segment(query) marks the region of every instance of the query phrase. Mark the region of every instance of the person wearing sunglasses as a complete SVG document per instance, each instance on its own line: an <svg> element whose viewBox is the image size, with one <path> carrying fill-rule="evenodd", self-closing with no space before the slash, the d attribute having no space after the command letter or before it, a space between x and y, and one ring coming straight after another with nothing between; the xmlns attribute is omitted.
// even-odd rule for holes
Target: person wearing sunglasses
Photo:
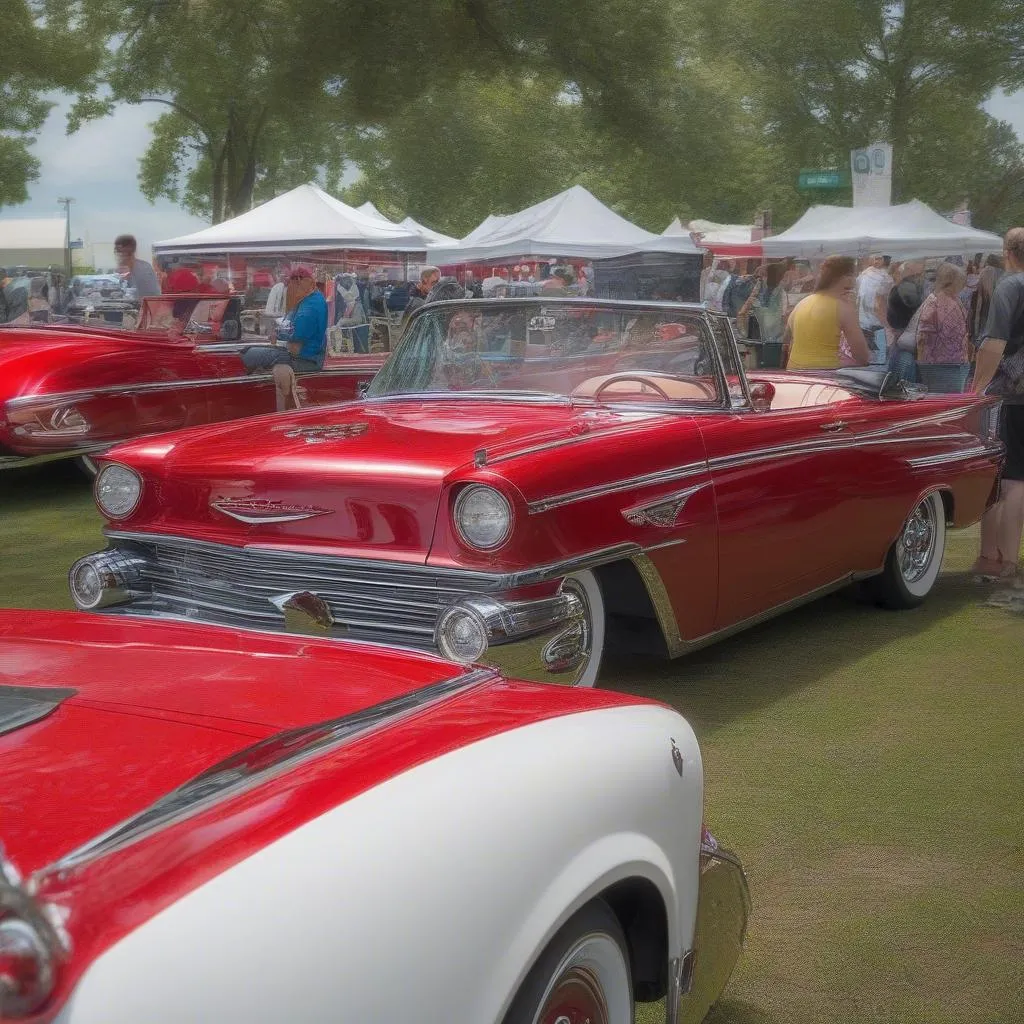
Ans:
<svg viewBox="0 0 1024 1024"><path fill-rule="evenodd" d="M242 360L248 372L272 370L277 390L277 411L298 406L294 374L316 372L323 368L326 352L326 336L328 313L326 300L317 287L312 269L304 264L292 267L287 280L287 313L280 322L277 333L278 342L284 342L283 346L260 345L247 348L242 353Z"/></svg>

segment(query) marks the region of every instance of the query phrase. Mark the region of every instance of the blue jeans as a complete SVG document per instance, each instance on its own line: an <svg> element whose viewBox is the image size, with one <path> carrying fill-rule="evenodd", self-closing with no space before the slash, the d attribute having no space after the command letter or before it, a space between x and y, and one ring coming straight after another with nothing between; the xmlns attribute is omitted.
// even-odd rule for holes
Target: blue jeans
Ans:
<svg viewBox="0 0 1024 1024"><path fill-rule="evenodd" d="M318 372L321 368L316 362L298 357L291 356L286 347L263 345L247 347L240 355L246 370L251 373L260 370L270 370L274 365L289 364L296 373Z"/></svg>
<svg viewBox="0 0 1024 1024"><path fill-rule="evenodd" d="M918 363L918 374L921 381L930 393L963 393L970 370L970 364L938 364Z"/></svg>
<svg viewBox="0 0 1024 1024"><path fill-rule="evenodd" d="M916 383L918 378L918 366L915 353L894 348L889 360L889 370L899 375L900 379L909 383Z"/></svg>

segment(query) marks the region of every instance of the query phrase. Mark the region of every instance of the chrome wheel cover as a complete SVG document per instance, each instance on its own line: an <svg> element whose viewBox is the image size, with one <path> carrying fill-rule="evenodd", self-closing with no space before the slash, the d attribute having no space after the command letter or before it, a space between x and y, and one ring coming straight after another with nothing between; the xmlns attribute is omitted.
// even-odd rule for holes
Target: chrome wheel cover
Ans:
<svg viewBox="0 0 1024 1024"><path fill-rule="evenodd" d="M903 580L908 584L917 583L928 571L935 555L937 534L937 526L932 498L926 498L918 506L906 522L897 544L896 557L899 570Z"/></svg>

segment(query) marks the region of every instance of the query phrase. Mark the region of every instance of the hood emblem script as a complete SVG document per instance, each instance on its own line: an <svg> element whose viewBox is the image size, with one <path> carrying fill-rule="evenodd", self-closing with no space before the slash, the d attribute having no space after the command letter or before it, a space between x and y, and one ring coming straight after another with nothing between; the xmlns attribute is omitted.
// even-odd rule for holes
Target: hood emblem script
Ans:
<svg viewBox="0 0 1024 1024"><path fill-rule="evenodd" d="M347 424L331 425L317 425L292 429L285 432L284 437L291 439L303 438L307 444L325 443L331 441L351 439L366 434L369 428L369 422L356 422Z"/></svg>
<svg viewBox="0 0 1024 1024"><path fill-rule="evenodd" d="M241 522L250 524L281 523L302 520L325 514L329 514L331 510L310 506L293 505L267 499L245 498L243 499L223 499L211 501L211 507L220 512Z"/></svg>

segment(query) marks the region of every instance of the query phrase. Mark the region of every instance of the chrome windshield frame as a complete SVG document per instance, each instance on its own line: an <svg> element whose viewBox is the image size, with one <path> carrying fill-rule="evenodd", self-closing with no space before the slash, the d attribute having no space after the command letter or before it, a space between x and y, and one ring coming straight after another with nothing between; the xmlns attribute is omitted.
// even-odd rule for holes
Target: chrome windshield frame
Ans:
<svg viewBox="0 0 1024 1024"><path fill-rule="evenodd" d="M424 304L410 315L399 343L382 369L383 373L408 342L416 323L427 314L456 307L460 309L504 311L516 307L561 307L569 309L587 309L621 313L690 314L699 322L707 343L713 352L715 381L720 397L718 402L644 402L646 409L717 412L750 407L748 386L734 331L728 328L733 354L739 373L744 402L738 407L730 396L723 359L715 337L716 324L711 318L725 315L711 313L705 303L698 303L580 297L529 297L451 300ZM399 392L375 395L371 390L364 398L366 402L447 398L458 400L469 395L483 399L495 399L529 401L525 393L499 390ZM548 396L537 396L531 400L549 402L561 400L574 403L572 396L552 393ZM634 409L635 403L605 402L601 405L622 404Z"/></svg>

